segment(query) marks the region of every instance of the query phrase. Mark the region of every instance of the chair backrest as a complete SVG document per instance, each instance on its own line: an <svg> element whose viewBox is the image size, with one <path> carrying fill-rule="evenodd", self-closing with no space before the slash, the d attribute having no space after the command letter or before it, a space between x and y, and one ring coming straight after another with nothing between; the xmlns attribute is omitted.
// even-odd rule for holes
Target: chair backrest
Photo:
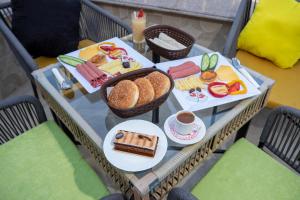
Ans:
<svg viewBox="0 0 300 200"><path fill-rule="evenodd" d="M24 96L20 97L16 97L0 101L0 145L21 134L26 131L31 129L41 123L47 120L46 118L44 110L40 102L35 98L31 96Z"/></svg>
<svg viewBox="0 0 300 200"><path fill-rule="evenodd" d="M81 0L81 5L80 22L79 20L80 27L80 31L81 39L85 39L87 38L96 42L99 41L103 41L114 37L118 37L120 38L126 36L132 32L131 28L125 23L118 18L112 15L111 13L95 4L89 0Z"/></svg>
<svg viewBox="0 0 300 200"><path fill-rule="evenodd" d="M1 4L0 5L0 30L17 59L20 64L25 71L28 77L32 80L34 79L31 75L31 74L34 70L38 69L38 67L36 63L32 57L29 53L24 47L21 43L12 32L12 21L13 13L10 2L6 2ZM86 38L83 30L85 27L82 22L85 16L85 15L81 14L80 18L80 29L81 27L80 33L81 39Z"/></svg>
<svg viewBox="0 0 300 200"><path fill-rule="evenodd" d="M265 147L281 159L298 172L300 173L300 111L293 108L287 107L279 107L272 112L268 118L260 139L259 147L261 148Z"/></svg>
<svg viewBox="0 0 300 200"><path fill-rule="evenodd" d="M9 2L4 3L0 4L0 30L17 59L22 67L25 71L28 77L32 80L31 72L38 68L37 67L36 63L34 61L31 56L11 31L12 25L12 17L13 13Z"/></svg>
<svg viewBox="0 0 300 200"><path fill-rule="evenodd" d="M8 2L3 3L0 7L0 15L1 19L5 22L6 26L10 28L12 27L12 10L10 6L10 3Z"/></svg>
<svg viewBox="0 0 300 200"><path fill-rule="evenodd" d="M90 1L88 0L81 0L82 7L80 15L80 19L79 23L80 27L80 39L89 39L95 41L102 41L114 37L122 37L128 35L131 31L130 27L114 16L105 10L99 7ZM37 69L37 65L31 56L11 31L12 25L12 20L13 12L10 4L11 3L8 2L0 4L0 30L14 53L16 55L17 59L26 72L29 78L32 80L31 72Z"/></svg>

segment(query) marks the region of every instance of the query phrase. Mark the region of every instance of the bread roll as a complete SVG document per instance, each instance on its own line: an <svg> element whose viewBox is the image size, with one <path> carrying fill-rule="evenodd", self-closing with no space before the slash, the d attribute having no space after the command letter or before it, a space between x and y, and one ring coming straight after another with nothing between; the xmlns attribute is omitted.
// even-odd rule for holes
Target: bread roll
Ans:
<svg viewBox="0 0 300 200"><path fill-rule="evenodd" d="M155 93L153 87L151 83L148 79L144 78L139 78L134 81L134 83L138 86L139 90L139 98L137 103L136 106L140 106L146 104L150 102L154 99L155 95Z"/></svg>
<svg viewBox="0 0 300 200"><path fill-rule="evenodd" d="M155 95L155 99L156 99L167 93L169 91L171 83L170 82L169 78L165 75L159 72L155 71L146 76L146 77L151 83L154 89Z"/></svg>
<svg viewBox="0 0 300 200"><path fill-rule="evenodd" d="M114 87L109 95L108 100L109 105L117 109L129 109L134 107L137 103L139 96L139 90L137 86L133 81L127 80L123 80L118 83Z"/></svg>

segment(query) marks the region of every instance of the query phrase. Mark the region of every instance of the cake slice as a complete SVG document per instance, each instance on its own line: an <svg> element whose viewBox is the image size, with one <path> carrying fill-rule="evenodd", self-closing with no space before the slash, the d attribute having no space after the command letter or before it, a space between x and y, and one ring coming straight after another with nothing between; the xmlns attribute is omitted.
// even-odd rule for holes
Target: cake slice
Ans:
<svg viewBox="0 0 300 200"><path fill-rule="evenodd" d="M114 142L113 142L115 146L113 147L117 150L133 153L146 156L153 157L154 157L156 151L159 138L158 136L154 135L150 135L139 133L122 130L118 130L115 136Z"/></svg>

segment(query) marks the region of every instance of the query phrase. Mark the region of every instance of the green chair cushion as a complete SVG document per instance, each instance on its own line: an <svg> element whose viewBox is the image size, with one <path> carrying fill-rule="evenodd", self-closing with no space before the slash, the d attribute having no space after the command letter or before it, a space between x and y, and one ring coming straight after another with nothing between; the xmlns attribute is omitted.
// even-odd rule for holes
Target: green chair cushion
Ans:
<svg viewBox="0 0 300 200"><path fill-rule="evenodd" d="M76 200L86 200L99 199L107 195L108 191L96 174L87 163L83 159L73 143L69 140L62 130L52 121L48 121L38 126L8 142L0 146L0 199L11 200Z"/></svg>
<svg viewBox="0 0 300 200"><path fill-rule="evenodd" d="M191 193L201 200L300 200L300 177L278 162L254 145L248 142L244 139L241 139L231 147L202 180L193 189Z"/></svg>

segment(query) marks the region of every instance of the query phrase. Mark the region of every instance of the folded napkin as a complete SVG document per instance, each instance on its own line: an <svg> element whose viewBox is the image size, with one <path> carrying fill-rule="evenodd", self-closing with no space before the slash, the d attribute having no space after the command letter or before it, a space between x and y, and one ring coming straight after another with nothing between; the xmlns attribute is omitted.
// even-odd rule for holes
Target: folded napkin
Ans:
<svg viewBox="0 0 300 200"><path fill-rule="evenodd" d="M153 43L159 46L169 50L181 50L187 47L177 41L171 37L164 33L160 33L158 38L150 39L149 40Z"/></svg>

